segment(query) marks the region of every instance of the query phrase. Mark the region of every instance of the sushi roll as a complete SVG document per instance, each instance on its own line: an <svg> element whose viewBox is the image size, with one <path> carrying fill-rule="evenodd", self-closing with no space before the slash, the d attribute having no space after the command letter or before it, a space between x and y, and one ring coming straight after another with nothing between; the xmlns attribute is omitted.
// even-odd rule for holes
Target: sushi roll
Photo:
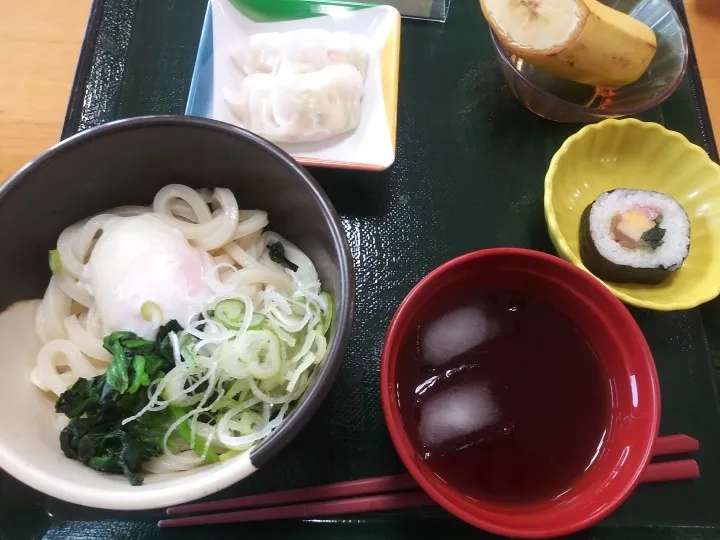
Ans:
<svg viewBox="0 0 720 540"><path fill-rule="evenodd" d="M601 279L619 283L659 284L680 268L689 252L690 244L690 223L687 215L679 203L667 195L651 191L616 189L601 194L584 210L580 222L579 239L581 259L588 270Z"/></svg>

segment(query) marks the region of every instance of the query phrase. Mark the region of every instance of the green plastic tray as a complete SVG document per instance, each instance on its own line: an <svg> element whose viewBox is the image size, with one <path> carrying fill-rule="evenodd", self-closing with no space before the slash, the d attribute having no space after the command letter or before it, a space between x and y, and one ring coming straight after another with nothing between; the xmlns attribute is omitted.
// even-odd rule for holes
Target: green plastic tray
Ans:
<svg viewBox="0 0 720 540"><path fill-rule="evenodd" d="M357 272L357 315L351 342L341 373L327 401L300 436L261 471L215 497L304 486L402 471L385 429L378 398L378 361L385 329L398 303L418 279L439 263L464 252L494 246L523 246L552 252L542 210L543 175L554 152L580 126L553 124L523 109L503 82L485 23L476 0L453 0L446 24L403 21L399 105L397 161L386 173L313 170L343 217ZM689 539L720 538L720 421L712 355L720 341L720 302L689 311L666 313L632 310L652 347L660 375L663 399L662 430L663 434L684 433L700 439L701 449L697 456L703 476L697 481L641 486L614 516L577 538ZM155 113L183 113L207 2L203 0L95 0L67 115L63 136L121 117ZM438 509L361 516L351 519L292 521L161 531L154 525L161 512L115 513L88 509L49 499L6 475L0 476L0 539L195 539L236 537L293 540L457 538L487 538ZM717 157L694 58L687 77L667 103L641 117L679 131Z"/></svg>

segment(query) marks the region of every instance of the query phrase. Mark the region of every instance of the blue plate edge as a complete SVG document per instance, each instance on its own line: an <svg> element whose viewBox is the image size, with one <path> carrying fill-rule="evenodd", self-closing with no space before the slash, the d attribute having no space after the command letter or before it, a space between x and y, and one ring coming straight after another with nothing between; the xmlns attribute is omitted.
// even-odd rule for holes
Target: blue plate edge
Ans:
<svg viewBox="0 0 720 540"><path fill-rule="evenodd" d="M207 7L199 42L198 52L195 61L184 114L187 115L210 117L210 111L209 110L211 102L210 98L213 90L213 79L214 71L211 63L207 78L203 78L200 73L208 62L212 61L213 51L212 6L212 1L208 1Z"/></svg>

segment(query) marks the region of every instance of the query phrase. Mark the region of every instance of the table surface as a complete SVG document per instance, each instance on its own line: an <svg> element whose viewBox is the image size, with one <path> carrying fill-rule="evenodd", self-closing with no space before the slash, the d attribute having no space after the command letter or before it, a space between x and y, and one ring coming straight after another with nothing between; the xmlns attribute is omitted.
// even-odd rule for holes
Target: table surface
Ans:
<svg viewBox="0 0 720 540"><path fill-rule="evenodd" d="M0 181L4 180L27 161L58 140L66 108L68 96L92 0L66 0L59 2L44 0L26 0L22 2L0 1ZM717 37L720 32L720 0L685 0L685 4L709 110L717 137L720 133L720 63L716 59Z"/></svg>

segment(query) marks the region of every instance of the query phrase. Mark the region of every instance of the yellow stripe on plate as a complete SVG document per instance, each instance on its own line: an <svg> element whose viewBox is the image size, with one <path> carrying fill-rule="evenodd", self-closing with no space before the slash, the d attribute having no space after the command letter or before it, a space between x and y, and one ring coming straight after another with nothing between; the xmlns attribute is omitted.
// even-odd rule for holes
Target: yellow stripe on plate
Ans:
<svg viewBox="0 0 720 540"><path fill-rule="evenodd" d="M381 71L383 98L386 112L386 117L390 133L391 144L394 152L396 145L397 109L398 83L399 65L400 33L401 21L400 14L396 12L396 18L388 33L386 40L383 46L381 57Z"/></svg>

